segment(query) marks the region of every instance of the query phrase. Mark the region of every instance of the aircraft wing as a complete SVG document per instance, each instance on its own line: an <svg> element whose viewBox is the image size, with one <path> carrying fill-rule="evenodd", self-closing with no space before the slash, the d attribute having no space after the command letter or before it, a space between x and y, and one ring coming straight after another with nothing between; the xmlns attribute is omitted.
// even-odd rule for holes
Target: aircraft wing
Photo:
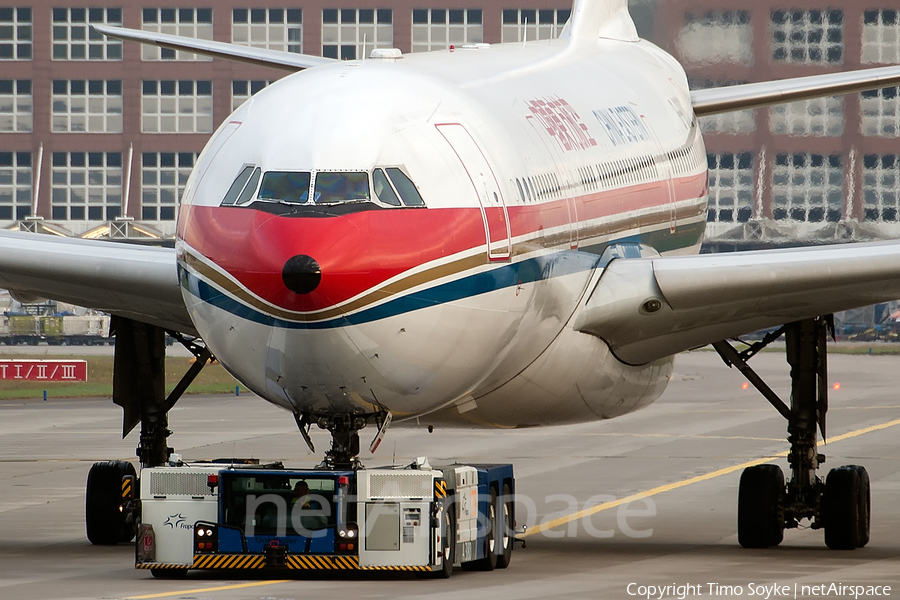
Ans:
<svg viewBox="0 0 900 600"><path fill-rule="evenodd" d="M779 250L708 254L681 257L615 258L609 263L573 324L575 330L594 335L606 341L619 359L630 364L645 364L659 358L761 329L852 308L900 298L900 241L860 243Z"/></svg>
<svg viewBox="0 0 900 600"><path fill-rule="evenodd" d="M115 38L125 40L208 56L290 71L296 71L335 62L335 59L274 50L256 48L234 44L131 29L99 25L91 25L95 30L104 35Z"/></svg>
<svg viewBox="0 0 900 600"><path fill-rule="evenodd" d="M99 310L193 335L197 335L182 298L177 271L175 249L151 247L123 243L57 237L52 235L7 231L0 231L0 287L21 294L53 299Z"/></svg>
<svg viewBox="0 0 900 600"><path fill-rule="evenodd" d="M787 79L691 91L691 98L694 111L698 116L702 116L753 108L800 100L900 86L900 65Z"/></svg>

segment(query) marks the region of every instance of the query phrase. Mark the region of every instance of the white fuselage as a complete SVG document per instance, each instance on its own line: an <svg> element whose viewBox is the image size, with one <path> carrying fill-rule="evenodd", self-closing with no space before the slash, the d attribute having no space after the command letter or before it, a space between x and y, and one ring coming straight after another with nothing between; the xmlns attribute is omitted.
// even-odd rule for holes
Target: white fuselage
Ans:
<svg viewBox="0 0 900 600"><path fill-rule="evenodd" d="M616 361L602 340L573 330L570 325L612 254L626 252L690 253L698 251L706 215L706 155L693 117L685 74L673 59L647 42L600 40L586 48L559 41L496 46L327 65L286 77L244 103L213 136L188 183L178 223L178 255L185 300L198 331L221 363L254 392L292 411L316 415L389 409L398 420L500 427L544 425L610 418L652 403L664 389L671 371L671 358L638 367ZM259 182L250 176L244 201L223 203L241 176L257 169L311 181L307 201L285 202L250 195ZM367 201L359 190L345 202L323 203L319 183L361 177L368 178ZM310 292L288 288L288 263L293 257L312 259L322 275ZM378 173L389 173L395 197L402 195L400 170L414 184L426 206L395 206Z"/></svg>

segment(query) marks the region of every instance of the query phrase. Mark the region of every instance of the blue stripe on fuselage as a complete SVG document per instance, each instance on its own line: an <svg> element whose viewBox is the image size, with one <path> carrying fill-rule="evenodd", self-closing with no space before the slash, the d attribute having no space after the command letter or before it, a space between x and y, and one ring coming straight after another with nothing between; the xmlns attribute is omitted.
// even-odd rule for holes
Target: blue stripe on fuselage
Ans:
<svg viewBox="0 0 900 600"><path fill-rule="evenodd" d="M552 254L501 265L489 270L469 275L426 289L412 292L374 307L361 310L352 314L316 322L302 322L287 320L267 314L232 297L190 272L179 264L180 278L184 289L200 300L236 316L268 326L293 329L324 329L354 325L375 321L425 308L481 295L502 289L591 270L601 265L601 259L595 254L573 251L563 251Z"/></svg>

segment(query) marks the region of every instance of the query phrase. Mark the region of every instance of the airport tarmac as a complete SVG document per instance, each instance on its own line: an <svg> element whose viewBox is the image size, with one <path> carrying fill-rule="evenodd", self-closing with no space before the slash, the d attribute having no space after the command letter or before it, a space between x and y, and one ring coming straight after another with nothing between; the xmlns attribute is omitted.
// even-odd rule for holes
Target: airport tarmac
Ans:
<svg viewBox="0 0 900 600"><path fill-rule="evenodd" d="M711 351L680 355L669 390L651 407L620 419L567 427L509 431L391 429L376 456L362 455L367 466L408 463L417 455L428 455L434 463L448 460L513 462L517 475L520 525L527 521L532 531L525 549L517 548L510 568L491 572L455 572L450 580L431 580L404 574L347 575L310 574L272 581L238 574L216 575L193 573L181 581L159 580L133 568L133 546L92 547L84 537L84 481L93 460L132 459L137 435L121 439L121 410L107 400L0 401L0 598L7 600L166 598L197 600L342 598L350 600L376 598L638 598L639 586L700 585L686 596L767 597L756 584L787 586L790 597L796 585L891 586L891 595L900 597L900 357L832 355L829 366L832 385L827 444L819 449L829 457L823 471L844 464L866 465L872 480L872 535L868 547L853 551L827 550L821 530L788 530L780 548L748 551L737 546L736 509L740 465L787 451L785 425L774 409ZM242 455L309 467L319 460L306 449L289 415L254 396L186 396L170 414L171 443L187 460ZM787 370L782 354L763 353L751 363L787 399ZM573 513L614 498L620 500L643 491L651 496L567 520ZM326 448L328 436L314 430L316 448ZM661 597L678 598L678 589L671 589ZM363 431L364 447L375 432ZM557 526L541 532L541 523ZM786 467L784 456L772 460Z"/></svg>
<svg viewBox="0 0 900 600"><path fill-rule="evenodd" d="M33 346L27 345L18 345L12 346L0 345L0 357L40 358L58 356L81 356L85 357L96 356L112 356L115 350L114 346L105 345L99 346L51 346L45 343L41 343ZM187 357L193 356L185 347L178 343L166 347L166 356Z"/></svg>

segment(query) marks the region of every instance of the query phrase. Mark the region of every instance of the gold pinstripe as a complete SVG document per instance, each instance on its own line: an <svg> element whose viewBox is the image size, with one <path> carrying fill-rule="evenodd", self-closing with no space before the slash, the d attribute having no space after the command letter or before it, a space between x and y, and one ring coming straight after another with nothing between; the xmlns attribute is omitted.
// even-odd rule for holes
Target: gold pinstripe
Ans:
<svg viewBox="0 0 900 600"><path fill-rule="evenodd" d="M222 270L207 263L195 249L185 249L183 256L185 263L200 275L220 288L245 303L264 313L278 318L299 322L309 322L326 320L362 309L374 303L385 300L418 286L434 282L439 279L479 268L485 265L484 255L479 248L471 255L415 273L380 288L375 289L351 302L343 305L306 313L280 308L259 298ZM627 219L595 224L590 226L581 225L578 233L579 241L586 241L593 238L610 236L633 229L667 225L671 218L671 207L667 204L658 206L658 214L644 214ZM567 228L552 237L544 233L540 244L536 244L536 239L513 244L512 256L516 257L547 247L566 246L570 240L570 232ZM706 203L698 203L692 205L677 207L675 218L679 221L700 215L706 210Z"/></svg>
<svg viewBox="0 0 900 600"><path fill-rule="evenodd" d="M280 308L261 300L227 275L206 263L189 251L185 250L184 255L185 263L206 279L245 303L265 313L282 319L303 322L309 322L330 319L365 307L375 302L387 299L413 287L485 265L484 254L480 253L466 257L416 273L383 287L375 290L347 304L311 313L304 313Z"/></svg>

